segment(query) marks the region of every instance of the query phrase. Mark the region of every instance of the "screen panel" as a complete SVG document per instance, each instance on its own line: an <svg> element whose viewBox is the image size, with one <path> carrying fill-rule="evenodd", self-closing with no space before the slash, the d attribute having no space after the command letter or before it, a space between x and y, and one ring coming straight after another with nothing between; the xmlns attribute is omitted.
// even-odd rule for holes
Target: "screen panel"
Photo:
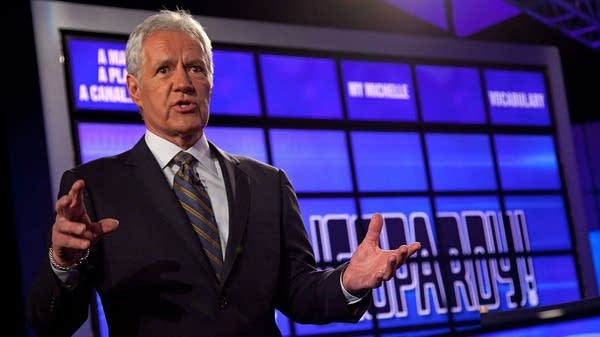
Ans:
<svg viewBox="0 0 600 337"><path fill-rule="evenodd" d="M494 166L490 149L488 136L481 134L427 134L426 138L433 189L442 191L447 190L492 190L496 188L496 183L494 173Z"/></svg>
<svg viewBox="0 0 600 337"><path fill-rule="evenodd" d="M551 135L498 135L494 138L502 187L507 190L548 189L558 189L561 185L554 145Z"/></svg>
<svg viewBox="0 0 600 337"><path fill-rule="evenodd" d="M361 120L400 120L413 121L417 120L417 115L410 66L406 64L361 61L355 60L342 60L341 65L344 87L346 91L346 104L349 118Z"/></svg>
<svg viewBox="0 0 600 337"><path fill-rule="evenodd" d="M348 159L346 140L342 131L333 130L329 131L315 130L293 130L271 129L269 133L272 146L273 164L285 170L290 177L296 190L301 192L352 191L352 186L349 157Z"/></svg>
<svg viewBox="0 0 600 337"><path fill-rule="evenodd" d="M121 40L105 38L90 38L85 36L71 35L65 35L64 44L66 48L70 87L70 93L74 107L74 111L95 110L104 110L130 112L137 112L137 108L129 96L126 85L125 41Z"/></svg>
<svg viewBox="0 0 600 337"><path fill-rule="evenodd" d="M449 122L470 124L475 123L484 123L486 118L479 77L477 69L469 67L455 67L435 65L416 65L415 68L420 98L423 120L429 122Z"/></svg>
<svg viewBox="0 0 600 337"><path fill-rule="evenodd" d="M263 162L267 162L267 151L265 141L264 131L259 128L224 127L212 126L208 126L206 129L206 137L212 142L216 144L221 148L235 154L247 156Z"/></svg>
<svg viewBox="0 0 600 337"><path fill-rule="evenodd" d="M261 114L261 110L256 71L254 64L254 56L251 52L241 51L214 50L213 52L214 74L214 80L213 93L211 99L210 110L212 114L218 115L222 114L229 115L258 116Z"/></svg>
<svg viewBox="0 0 600 337"><path fill-rule="evenodd" d="M127 150L140 140L144 133L145 129L144 124L116 124L103 122L101 123L82 122L77 124L81 162L83 163L106 156L110 156L118 154Z"/></svg>
<svg viewBox="0 0 600 337"><path fill-rule="evenodd" d="M562 196L549 194L545 195L527 196L528 195L513 196L505 196L505 202L508 210L513 210L516 216L522 216L522 221L526 223L528 230L529 241L533 250L537 251L550 250L567 249L571 248L572 242L571 235L568 229L568 218Z"/></svg>
<svg viewBox="0 0 600 337"><path fill-rule="evenodd" d="M357 181L359 191L425 191L427 187L427 179L422 154L422 149L418 133L402 133L380 132L354 131L351 135Z"/></svg>
<svg viewBox="0 0 600 337"><path fill-rule="evenodd" d="M390 249L407 242L420 241L424 248L394 275L393 279L372 292L373 304L358 324L339 323L324 325L297 324L277 311L275 318L284 336L324 335L346 336L423 336L477 329L479 308L482 304L492 311L551 304L581 297L569 208L565 194L555 127L550 121L549 91L543 82L545 71L538 69L514 69L511 65L470 62L445 64L442 58L430 64L423 60L342 53L272 49L260 46L215 45L215 84L211 110L215 118L206 130L207 138L223 149L280 167L288 174L298 194L300 206L319 269L332 268L346 261L362 238L370 215L381 212L385 220L380 245ZM132 123L132 105L74 105L70 107L81 163L124 151L143 136L143 125ZM543 110L539 96L532 96L530 106L506 112L508 103L490 97L490 91L544 93ZM98 51L106 39L76 34L96 48L83 54L74 51L65 55L69 65L94 58L95 64L76 67L98 69ZM114 40L105 49L124 50L124 41ZM565 274L554 276L551 265L559 265ZM530 84L523 87L507 86L521 80ZM72 83L82 83L74 72L70 72ZM71 87L66 95L75 101L76 93ZM86 74L89 83L96 78Z"/></svg>
<svg viewBox="0 0 600 337"><path fill-rule="evenodd" d="M491 122L497 124L540 125L550 125L550 116L543 74L533 71L500 70L484 69L485 83L487 90L487 97L490 108Z"/></svg>
<svg viewBox="0 0 600 337"><path fill-rule="evenodd" d="M323 118L342 118L342 113L336 67L333 59L286 55L264 54L259 56L265 92L266 109L269 116L278 117Z"/></svg>
<svg viewBox="0 0 600 337"><path fill-rule="evenodd" d="M572 256L560 255L556 256L533 257L533 268L536 272L534 281L537 288L537 294L540 306L546 306L569 302L577 300L581 298L581 294L576 277L576 267L575 262Z"/></svg>

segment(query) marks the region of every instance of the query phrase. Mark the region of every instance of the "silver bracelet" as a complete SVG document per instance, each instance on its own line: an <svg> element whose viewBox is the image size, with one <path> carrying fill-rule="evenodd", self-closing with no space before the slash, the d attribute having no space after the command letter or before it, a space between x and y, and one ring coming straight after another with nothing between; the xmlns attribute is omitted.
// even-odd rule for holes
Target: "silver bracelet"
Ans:
<svg viewBox="0 0 600 337"><path fill-rule="evenodd" d="M69 271L77 267L83 263L88 257L90 253L90 248L86 249L82 257L80 258L74 263L70 265L65 267L58 264L55 260L53 256L53 248L50 246L48 253L48 254L52 267L58 270L63 271Z"/></svg>

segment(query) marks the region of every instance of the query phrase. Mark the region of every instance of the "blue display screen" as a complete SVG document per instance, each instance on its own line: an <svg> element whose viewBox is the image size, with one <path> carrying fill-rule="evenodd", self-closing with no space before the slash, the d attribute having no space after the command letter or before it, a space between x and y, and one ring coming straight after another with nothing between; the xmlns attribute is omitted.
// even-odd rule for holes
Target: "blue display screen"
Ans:
<svg viewBox="0 0 600 337"><path fill-rule="evenodd" d="M489 139L487 135L479 134L432 134L426 134L426 139L433 189L441 191L446 190L471 190L496 189L496 184L494 173L494 165L490 151Z"/></svg>
<svg viewBox="0 0 600 337"><path fill-rule="evenodd" d="M121 124L117 125L110 123L78 123L78 130L80 146L81 163L84 163L97 158L118 154L131 148L143 136L145 129L144 125L138 124ZM217 127L208 127L206 131L208 140L215 143L221 148L232 153L248 156L261 161L267 162L266 152L264 138L264 133L261 129L251 128Z"/></svg>
<svg viewBox="0 0 600 337"><path fill-rule="evenodd" d="M575 262L572 256L563 255L561 256L555 256L533 257L533 269L535 273L534 277L530 277L528 280L532 288L535 286L540 306L547 306L569 302L581 299L581 293L580 293Z"/></svg>
<svg viewBox="0 0 600 337"><path fill-rule="evenodd" d="M563 249L567 249L573 247L568 225L568 220L562 196L558 195L544 195L542 196L509 196L505 197L506 208L523 215L522 216L527 225L529 240L532 251L537 251Z"/></svg>
<svg viewBox="0 0 600 337"><path fill-rule="evenodd" d="M261 109L253 54L249 52L215 50L213 53L214 70L213 91L210 108L211 113L217 115L223 114L234 115L259 116L261 113Z"/></svg>
<svg viewBox="0 0 600 337"><path fill-rule="evenodd" d="M561 186L557 159L553 140L551 136L523 135L496 135L494 138L500 173L502 188L509 190L536 189L557 189Z"/></svg>
<svg viewBox="0 0 600 337"><path fill-rule="evenodd" d="M485 70L484 75L486 83L487 92L486 96L490 107L491 122L495 124L540 125L550 125L550 117L548 103L543 74L539 72L524 71L492 70Z"/></svg>
<svg viewBox="0 0 600 337"><path fill-rule="evenodd" d="M318 118L338 119L343 117L336 68L334 59L264 54L260 56L260 62L264 87L267 115L275 117Z"/></svg>
<svg viewBox="0 0 600 337"><path fill-rule="evenodd" d="M368 132L351 132L351 138L354 157L359 191L425 191L428 187L419 135L415 133Z"/></svg>
<svg viewBox="0 0 600 337"><path fill-rule="evenodd" d="M125 124L103 123L87 123L81 122L77 124L78 131L79 147L81 162L84 163L102 157L115 155L130 149L144 135L145 129L144 125L140 124Z"/></svg>
<svg viewBox="0 0 600 337"><path fill-rule="evenodd" d="M298 324L277 311L275 317L283 336L426 336L476 330L481 306L491 311L556 304L579 299L582 295L568 201L561 178L561 155L556 140L542 71L515 71L504 65L492 70L472 63L446 65L400 60L376 61L358 56L286 52L227 46L227 50L214 50L215 74L211 113L216 116L205 130L208 140L227 152L253 158L282 169L291 178L318 269L332 268L348 260L365 235L371 214L382 213L384 220L379 246L390 250L408 242L419 241L423 248L394 274L393 278L372 291L372 304L358 323L337 323L320 325ZM124 85L123 42L70 37L67 41L73 100L71 111L81 163L127 151L145 134L143 124L131 124L131 111L138 111L133 103L117 101L118 96L98 96L101 89L116 95ZM107 336L101 305L98 314L101 336ZM128 112L104 118L101 110ZM80 112L96 110L83 118Z"/></svg>
<svg viewBox="0 0 600 337"><path fill-rule="evenodd" d="M415 66L423 120L429 122L464 123L486 123L486 116L478 71L474 68L424 65Z"/></svg>
<svg viewBox="0 0 600 337"><path fill-rule="evenodd" d="M593 230L589 232L589 244L592 251L592 258L594 266L597 284L600 289L600 249L597 248L600 247L600 230Z"/></svg>
<svg viewBox="0 0 600 337"><path fill-rule="evenodd" d="M125 43L118 41L108 41L85 38L70 37L66 42L68 53L72 95L76 110L108 110L130 112L138 112L137 106L132 101L127 90L126 82Z"/></svg>
<svg viewBox="0 0 600 337"><path fill-rule="evenodd" d="M250 157L263 162L268 162L264 134L264 130L257 128L225 127L209 126L206 130L206 138L220 148L231 153Z"/></svg>
<svg viewBox="0 0 600 337"><path fill-rule="evenodd" d="M403 64L349 60L342 60L341 65L347 109L349 118L360 120L396 120L417 121L415 98L409 64Z"/></svg>
<svg viewBox="0 0 600 337"><path fill-rule="evenodd" d="M274 165L283 169L289 176L297 192L319 192L352 191L352 182L346 141L344 133L340 131L303 130L289 130L273 129L269 131Z"/></svg>

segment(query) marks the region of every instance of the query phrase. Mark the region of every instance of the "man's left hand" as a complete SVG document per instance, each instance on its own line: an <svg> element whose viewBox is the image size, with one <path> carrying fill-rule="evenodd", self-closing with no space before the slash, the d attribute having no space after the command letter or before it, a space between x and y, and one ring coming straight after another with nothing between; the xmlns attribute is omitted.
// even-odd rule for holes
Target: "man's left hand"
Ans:
<svg viewBox="0 0 600 337"><path fill-rule="evenodd" d="M362 294L369 290L381 286L382 282L391 279L394 275L397 269L412 255L421 247L419 242L403 245L393 250L382 250L379 245L381 230L383 226L383 217L379 214L374 214L368 226L367 234L351 257L350 262L343 275L342 282L345 289L352 294Z"/></svg>

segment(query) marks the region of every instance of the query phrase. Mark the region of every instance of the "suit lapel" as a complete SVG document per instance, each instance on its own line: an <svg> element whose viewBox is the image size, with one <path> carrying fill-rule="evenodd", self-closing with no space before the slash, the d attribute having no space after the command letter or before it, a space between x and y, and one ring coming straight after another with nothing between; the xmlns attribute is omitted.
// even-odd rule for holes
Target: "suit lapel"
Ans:
<svg viewBox="0 0 600 337"><path fill-rule="evenodd" d="M158 213L166 225L172 227L175 233L184 243L190 255L194 256L205 271L214 278L214 273L201 247L201 244L196 235L193 231L188 218L178 201L168 183L155 158L142 138L133 148L127 160L127 164L132 167L134 177L138 180L142 197L149 203L152 208L152 212Z"/></svg>
<svg viewBox="0 0 600 337"><path fill-rule="evenodd" d="M223 276L223 280L226 280L233 267L237 257L243 250L243 240L247 223L250 204L249 195L250 197L250 187L247 175L238 167L239 161L219 149L211 143L209 143L212 151L216 154L224 176L229 208L229 235L224 263Z"/></svg>

